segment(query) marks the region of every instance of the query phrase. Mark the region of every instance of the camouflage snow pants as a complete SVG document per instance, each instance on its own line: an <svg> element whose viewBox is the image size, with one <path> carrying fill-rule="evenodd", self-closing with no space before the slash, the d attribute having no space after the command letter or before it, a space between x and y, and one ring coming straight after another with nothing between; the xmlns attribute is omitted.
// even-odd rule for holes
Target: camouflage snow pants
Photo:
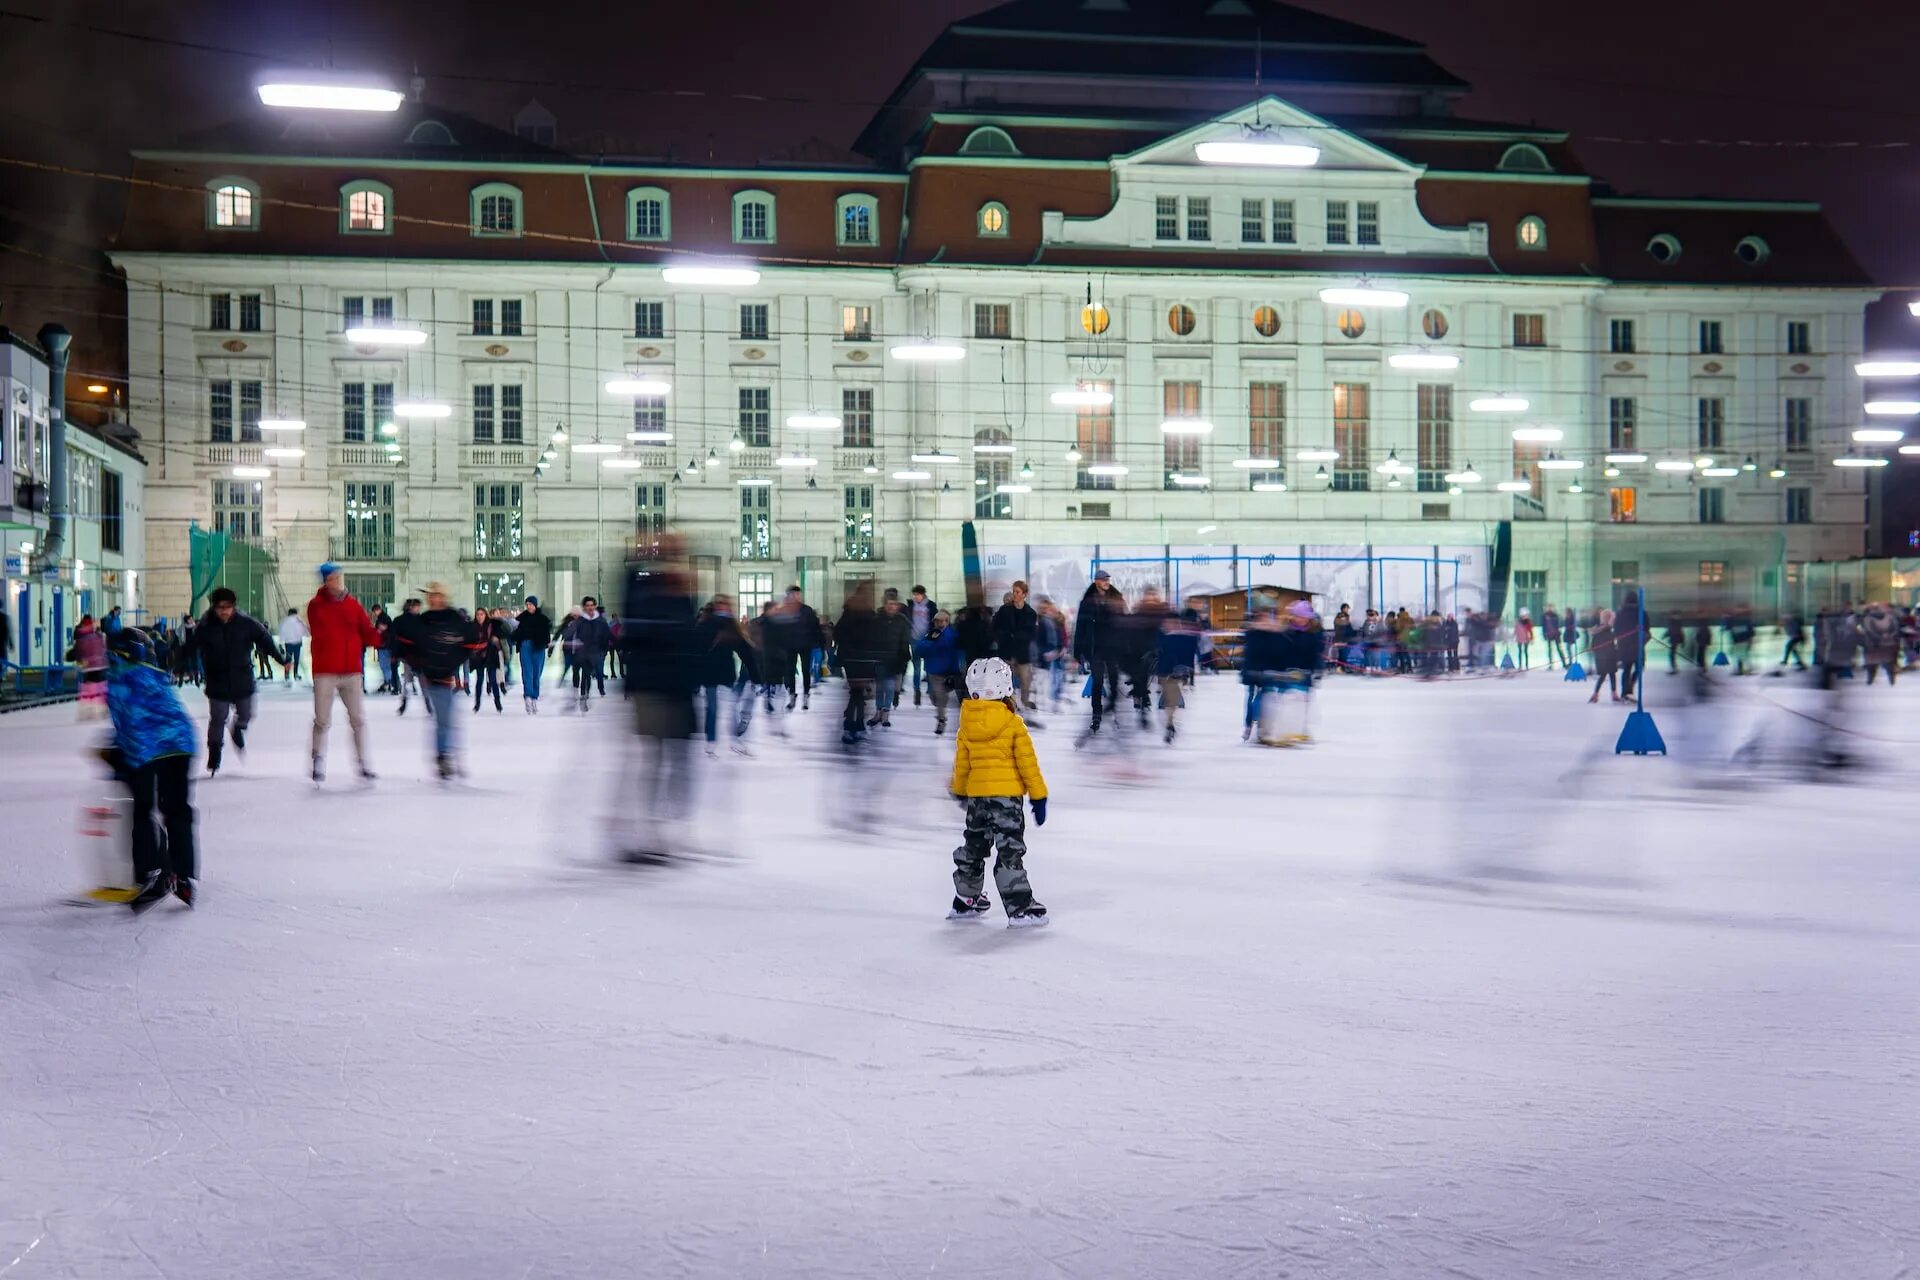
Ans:
<svg viewBox="0 0 1920 1280"><path fill-rule="evenodd" d="M965 898L979 897L983 889L985 865L989 853L998 845L994 876L1002 907L1011 915L1022 913L1031 905L1034 896L1024 868L1025 855L1023 797L1015 796L970 797L966 800L964 843L953 852L956 869L953 875L956 895Z"/></svg>

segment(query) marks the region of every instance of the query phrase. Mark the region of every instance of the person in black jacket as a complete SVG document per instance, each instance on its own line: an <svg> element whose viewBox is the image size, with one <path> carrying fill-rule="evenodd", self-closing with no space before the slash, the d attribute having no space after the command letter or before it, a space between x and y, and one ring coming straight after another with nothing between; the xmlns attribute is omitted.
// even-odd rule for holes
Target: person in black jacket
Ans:
<svg viewBox="0 0 1920 1280"><path fill-rule="evenodd" d="M252 719L255 689L254 654L286 666L287 659L262 623L238 610L236 593L227 587L216 587L209 595L210 608L174 656L175 671L184 671L198 657L210 710L207 740L209 777L218 773L229 715L233 717L231 736L236 751L245 755L245 732Z"/></svg>
<svg viewBox="0 0 1920 1280"><path fill-rule="evenodd" d="M503 712L501 680L503 648L505 644L504 625L495 621L485 608L475 609L473 620L476 636L481 643L470 660L473 677L474 711L479 711L485 694L491 694L497 713Z"/></svg>
<svg viewBox="0 0 1920 1280"><path fill-rule="evenodd" d="M788 588L783 600L768 617L764 628L767 668L765 682L768 692L766 709L770 714L775 710L771 694L776 683L784 687L788 694L787 711L793 711L796 699L794 668L798 661L800 672L799 705L808 710L813 679L812 656L814 650L823 646L825 639L818 613L804 602L801 587L794 585Z"/></svg>
<svg viewBox="0 0 1920 1280"><path fill-rule="evenodd" d="M1036 638L1039 626L1039 616L1028 602L1028 585L1023 579L1012 583L1011 599L1000 607L994 618L994 629L999 655L1011 667L1024 709L1030 712L1036 710L1032 684L1032 665Z"/></svg>
<svg viewBox="0 0 1920 1280"><path fill-rule="evenodd" d="M523 704L528 714L536 714L545 662L552 645L553 637L552 621L540 607L536 596L527 596L523 610L517 617L513 635L521 660L521 674L523 689Z"/></svg>
<svg viewBox="0 0 1920 1280"><path fill-rule="evenodd" d="M883 606L878 615L883 643L883 655L877 671L877 691L876 714L869 727L875 724L890 727L890 711L899 702L902 683L910 663L913 640L910 620L895 589L888 588Z"/></svg>
<svg viewBox="0 0 1920 1280"><path fill-rule="evenodd" d="M1093 703L1089 732L1099 731L1103 709L1110 712L1117 703L1119 695L1119 666L1115 660L1123 642L1115 633L1119 621L1125 617L1125 599L1112 587L1110 574L1105 569L1097 571L1080 604L1073 632L1074 656L1091 675Z"/></svg>
<svg viewBox="0 0 1920 1280"><path fill-rule="evenodd" d="M705 702L704 723L708 757L716 756L721 691L739 684L742 690L732 732L734 753L751 756L743 741L750 718L752 705L751 682L755 677L756 655L738 621L729 596L716 595L696 623L693 637L699 680Z"/></svg>
<svg viewBox="0 0 1920 1280"><path fill-rule="evenodd" d="M694 779L688 755L694 727L693 692L702 676L693 598L679 542L669 535L659 542L659 561L631 565L624 593L619 643L626 661L625 686L635 710L636 741L642 750L635 801L641 825L621 854L629 862L657 862L667 857L674 843L686 844L690 835Z"/></svg>
<svg viewBox="0 0 1920 1280"><path fill-rule="evenodd" d="M452 779L459 771L459 719L455 710L461 677L473 654L481 649L484 642L475 625L451 605L445 584L435 581L424 587L427 609L411 616L411 621L390 630L389 637L399 636L401 657L417 674L434 723L434 745L436 764L442 781Z"/></svg>
<svg viewBox="0 0 1920 1280"><path fill-rule="evenodd" d="M579 711L587 711L593 687L597 681L600 697L605 698L605 660L613 647L614 637L607 616L599 610L596 597L588 596L583 598L579 617L573 623L571 642L574 648L579 696L575 705Z"/></svg>
<svg viewBox="0 0 1920 1280"><path fill-rule="evenodd" d="M843 715L842 743L852 745L867 728L866 709L875 689L882 664L890 659L889 638L874 607L871 583L861 581L855 587L834 627L835 642L848 687L847 701Z"/></svg>

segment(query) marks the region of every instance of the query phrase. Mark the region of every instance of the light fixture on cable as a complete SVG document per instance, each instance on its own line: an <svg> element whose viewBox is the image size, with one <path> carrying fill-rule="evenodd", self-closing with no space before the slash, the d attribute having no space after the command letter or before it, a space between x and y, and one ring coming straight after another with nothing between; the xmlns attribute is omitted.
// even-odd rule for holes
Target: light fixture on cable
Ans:
<svg viewBox="0 0 1920 1280"><path fill-rule="evenodd" d="M1215 425L1210 421L1189 417L1172 417L1161 421L1160 428L1163 434L1172 435L1189 436L1211 434Z"/></svg>
<svg viewBox="0 0 1920 1280"><path fill-rule="evenodd" d="M1408 303L1409 295L1404 291L1361 285L1353 286L1330 287L1320 290L1318 296L1322 302L1332 306L1357 307L1404 308Z"/></svg>
<svg viewBox="0 0 1920 1280"><path fill-rule="evenodd" d="M1666 458L1656 461L1654 465L1656 470L1669 473L1692 472L1695 468L1694 463L1687 459Z"/></svg>
<svg viewBox="0 0 1920 1280"><path fill-rule="evenodd" d="M237 465L232 468L231 474L237 478L257 479L270 477L273 473L271 468L261 466L243 465Z"/></svg>
<svg viewBox="0 0 1920 1280"><path fill-rule="evenodd" d="M863 474L871 476L879 474L881 469L876 458L870 456L863 466L862 469Z"/></svg>
<svg viewBox="0 0 1920 1280"><path fill-rule="evenodd" d="M1604 460L1612 466L1643 464L1648 461L1648 455L1642 452L1634 451L1610 452L1606 454Z"/></svg>
<svg viewBox="0 0 1920 1280"><path fill-rule="evenodd" d="M797 455L782 455L774 460L776 466L783 468L811 468L817 466L817 459L811 456L795 454Z"/></svg>
<svg viewBox="0 0 1920 1280"><path fill-rule="evenodd" d="M1469 402L1469 409L1474 412L1491 413L1510 413L1525 412L1530 406L1530 401L1523 397L1508 395L1495 395L1476 398Z"/></svg>
<svg viewBox="0 0 1920 1280"><path fill-rule="evenodd" d="M720 459L716 450L710 448L709 452L704 463L709 468L714 468L720 465Z"/></svg>
<svg viewBox="0 0 1920 1280"><path fill-rule="evenodd" d="M763 476L747 476L739 478L736 483L741 488L770 488L773 483L771 479Z"/></svg>
<svg viewBox="0 0 1920 1280"><path fill-rule="evenodd" d="M645 465L640 459L628 457L611 457L603 460L601 465L604 469L613 470L637 470Z"/></svg>
<svg viewBox="0 0 1920 1280"><path fill-rule="evenodd" d="M305 450L297 447L267 447L262 450L262 456L267 458L282 459L297 459L305 456Z"/></svg>
<svg viewBox="0 0 1920 1280"><path fill-rule="evenodd" d="M1236 468L1248 470L1266 470L1277 469L1281 464L1280 460L1274 457L1247 456L1235 458L1230 464Z"/></svg>
<svg viewBox="0 0 1920 1280"><path fill-rule="evenodd" d="M1283 492L1287 491L1286 483L1279 481L1257 481L1251 484L1251 490L1257 492Z"/></svg>
<svg viewBox="0 0 1920 1280"><path fill-rule="evenodd" d="M306 429L306 423L303 419L289 418L262 418L256 425L261 432L300 432Z"/></svg>
<svg viewBox="0 0 1920 1280"><path fill-rule="evenodd" d="M1204 164L1284 168L1312 167L1317 164L1321 154L1319 146L1284 140L1273 126L1250 122L1242 126L1237 137L1206 140L1194 144L1195 158Z"/></svg>
<svg viewBox="0 0 1920 1280"><path fill-rule="evenodd" d="M406 99L404 94L388 86L364 78L324 75L304 70L265 80L256 86L256 93L264 106L309 110L355 111L386 113L397 111Z"/></svg>
<svg viewBox="0 0 1920 1280"><path fill-rule="evenodd" d="M893 471L892 476L895 480L910 481L923 481L932 479L932 472L922 469L912 468Z"/></svg>
<svg viewBox="0 0 1920 1280"><path fill-rule="evenodd" d="M445 419L452 416L452 405L440 402L416 401L403 401L394 404L392 408L393 417L407 419Z"/></svg>
<svg viewBox="0 0 1920 1280"><path fill-rule="evenodd" d="M1891 378L1920 376L1920 360L1880 359L1856 363L1854 367L1856 374L1863 378Z"/></svg>
<svg viewBox="0 0 1920 1280"><path fill-rule="evenodd" d="M889 354L897 360L910 363L949 363L961 360L966 356L966 349L958 344L941 342L930 339L921 339L912 342L895 345L889 349Z"/></svg>
<svg viewBox="0 0 1920 1280"><path fill-rule="evenodd" d="M1495 486L1499 492L1514 494L1531 492L1533 486L1530 481L1523 479L1514 479L1500 482Z"/></svg>
<svg viewBox="0 0 1920 1280"><path fill-rule="evenodd" d="M1523 426L1513 429L1510 436L1514 441L1522 443L1558 443L1563 439L1564 433L1560 428L1548 426Z"/></svg>
<svg viewBox="0 0 1920 1280"><path fill-rule="evenodd" d="M1912 416L1920 413L1920 401L1900 400L1873 400L1865 403L1864 412L1871 416Z"/></svg>
<svg viewBox="0 0 1920 1280"><path fill-rule="evenodd" d="M346 328L343 333L344 340L355 346L418 346L426 343L429 337L424 330L410 327L392 326L369 326L364 325Z"/></svg>
<svg viewBox="0 0 1920 1280"><path fill-rule="evenodd" d="M670 442L673 438L672 433L665 430L641 429L628 432L625 437L629 442L638 443L650 443L654 444Z"/></svg>
<svg viewBox="0 0 1920 1280"><path fill-rule="evenodd" d="M1092 387L1082 384L1071 390L1062 390L1051 393L1050 402L1056 407L1091 408L1109 406L1115 401L1112 391Z"/></svg>
<svg viewBox="0 0 1920 1280"><path fill-rule="evenodd" d="M1077 463L1081 460L1083 456L1077 445L1070 444L1064 454L1065 459L1070 463Z"/></svg>
<svg viewBox="0 0 1920 1280"><path fill-rule="evenodd" d="M1032 492L1032 486L1024 483L1006 483L996 486L996 494L1027 494Z"/></svg>
<svg viewBox="0 0 1920 1280"><path fill-rule="evenodd" d="M1321 463L1338 461L1340 457L1339 450L1328 448L1304 448L1296 451L1296 459L1303 462L1312 462Z"/></svg>
<svg viewBox="0 0 1920 1280"><path fill-rule="evenodd" d="M1720 479L1737 477L1740 473L1738 467L1718 465L1702 469L1701 475L1710 478Z"/></svg>
<svg viewBox="0 0 1920 1280"><path fill-rule="evenodd" d="M1467 466L1459 471L1447 473L1444 478L1450 485L1459 486L1481 483L1482 477L1473 467L1469 461Z"/></svg>
<svg viewBox="0 0 1920 1280"><path fill-rule="evenodd" d="M843 419L838 415L810 410L789 415L786 420L786 424L790 429L801 430L839 430L843 424Z"/></svg>
<svg viewBox="0 0 1920 1280"><path fill-rule="evenodd" d="M977 443L972 446L972 451L978 455L1012 456L1016 451L1016 446L1010 443Z"/></svg>
<svg viewBox="0 0 1920 1280"><path fill-rule="evenodd" d="M1126 476L1129 472L1129 468L1123 464L1108 462L1092 463L1085 469L1090 476L1103 477L1115 477Z"/></svg>
<svg viewBox="0 0 1920 1280"><path fill-rule="evenodd" d="M1208 487L1211 483L1210 477L1197 473L1175 472L1169 478L1174 485L1184 488Z"/></svg>
<svg viewBox="0 0 1920 1280"><path fill-rule="evenodd" d="M1457 369L1460 363L1460 357L1454 354L1424 351L1394 353L1387 361L1392 368L1413 371L1445 371Z"/></svg>
<svg viewBox="0 0 1920 1280"><path fill-rule="evenodd" d="M1410 472L1412 468L1397 458L1397 450L1390 449L1389 456L1375 469L1378 473L1394 477Z"/></svg>
<svg viewBox="0 0 1920 1280"><path fill-rule="evenodd" d="M1888 461L1885 457L1857 455L1851 449L1845 454L1833 458L1833 466L1847 468L1874 468L1888 466Z"/></svg>
<svg viewBox="0 0 1920 1280"><path fill-rule="evenodd" d="M615 443L608 443L597 441L574 442L571 446L571 452L576 454L589 455L618 454L623 446Z"/></svg>
<svg viewBox="0 0 1920 1280"><path fill-rule="evenodd" d="M755 268L736 264L683 262L663 267L661 277L666 283L720 287L747 287L758 283L761 273Z"/></svg>
<svg viewBox="0 0 1920 1280"><path fill-rule="evenodd" d="M1851 437L1854 442L1865 444L1897 444L1905 438L1905 432L1897 428L1861 427L1853 430Z"/></svg>
<svg viewBox="0 0 1920 1280"><path fill-rule="evenodd" d="M910 461L917 464L940 465L958 461L957 456L936 448L930 451L918 451L910 454Z"/></svg>
<svg viewBox="0 0 1920 1280"><path fill-rule="evenodd" d="M1314 477L1315 480L1323 483L1330 481L1330 474L1323 463L1315 470Z"/></svg>
<svg viewBox="0 0 1920 1280"><path fill-rule="evenodd" d="M672 384L664 379L635 376L626 376L608 380L604 385L605 392L614 395L650 396L665 396L672 392Z"/></svg>
<svg viewBox="0 0 1920 1280"><path fill-rule="evenodd" d="M1550 451L1546 457L1538 461L1537 465L1544 470L1577 470L1583 467L1584 463L1583 459L1564 457L1555 452Z"/></svg>

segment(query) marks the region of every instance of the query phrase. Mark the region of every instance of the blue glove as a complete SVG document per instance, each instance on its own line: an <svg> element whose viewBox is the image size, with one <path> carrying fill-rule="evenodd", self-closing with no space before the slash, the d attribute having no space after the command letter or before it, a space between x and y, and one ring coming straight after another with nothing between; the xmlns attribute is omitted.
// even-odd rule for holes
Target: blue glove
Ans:
<svg viewBox="0 0 1920 1280"><path fill-rule="evenodd" d="M1047 806L1048 802L1046 798L1041 798L1030 801L1036 826L1044 826L1047 819Z"/></svg>

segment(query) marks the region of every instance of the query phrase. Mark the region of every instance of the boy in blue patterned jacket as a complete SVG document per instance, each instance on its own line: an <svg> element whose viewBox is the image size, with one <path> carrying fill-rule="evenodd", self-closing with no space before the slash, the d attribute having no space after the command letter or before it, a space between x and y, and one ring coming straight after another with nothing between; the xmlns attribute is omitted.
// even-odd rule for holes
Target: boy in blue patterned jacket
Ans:
<svg viewBox="0 0 1920 1280"><path fill-rule="evenodd" d="M119 768L132 794L131 837L137 892L128 905L138 915L172 894L190 906L194 905L197 866L190 778L198 735L170 680L155 663L150 640L141 629L125 625L110 638L108 701ZM156 808L165 825L164 839L155 827Z"/></svg>

